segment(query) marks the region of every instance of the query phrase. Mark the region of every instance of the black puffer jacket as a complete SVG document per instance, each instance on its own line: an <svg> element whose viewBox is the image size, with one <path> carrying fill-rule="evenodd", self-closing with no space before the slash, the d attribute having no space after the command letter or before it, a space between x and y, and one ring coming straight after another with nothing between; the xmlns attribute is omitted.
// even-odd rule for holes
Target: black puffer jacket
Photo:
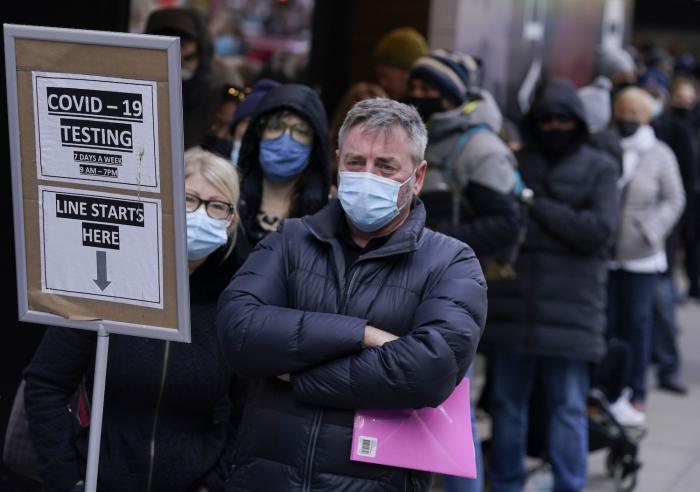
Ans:
<svg viewBox="0 0 700 492"><path fill-rule="evenodd" d="M241 177L241 198L239 209L243 223L251 243L255 244L267 234L258 224L257 217L261 205L263 172L259 162L260 130L261 121L269 114L285 109L290 109L302 116L310 123L314 131L314 139L309 164L301 176L294 191L293 201L290 211L290 217L299 217L317 212L328 202L330 186L330 157L327 133L327 120L325 111L317 94L311 88L301 85L288 84L272 88L257 107L242 141L238 165Z"/></svg>
<svg viewBox="0 0 700 492"><path fill-rule="evenodd" d="M220 250L211 255L190 278L192 343L188 344L117 335L110 336L106 389L98 481L98 490L106 492L144 491L159 492L193 492L203 484L212 492L223 490L234 436L235 419L230 421L232 413L231 397L238 398L239 385L233 386L232 371L222 355L214 325L215 308L218 296L245 256L245 246L239 243L235 252L222 264ZM87 431L75 438L73 419L66 406L83 376L87 375L87 388L91 391L95 352L95 333L54 327L49 329L26 372L25 403L31 431L42 465L45 490L49 492L66 492L85 477L88 441ZM155 452L152 464L149 455L152 438ZM148 489L149 470L152 466L152 484Z"/></svg>
<svg viewBox="0 0 700 492"><path fill-rule="evenodd" d="M429 478L426 473L349 461L354 410L365 408L415 408L439 405L454 389L471 362L486 316L486 289L478 261L467 245L424 228L425 210L417 200L406 222L380 247L359 257L346 273L339 235L345 218L336 199L315 216L285 221L280 231L262 241L222 295L217 320L220 336L236 372L259 379L247 402L238 441L234 469L227 490L240 492L333 491L383 492L428 490ZM367 323L402 337L379 348L362 349L363 332ZM291 372L291 385L275 377Z"/></svg>
<svg viewBox="0 0 700 492"><path fill-rule="evenodd" d="M618 216L619 199L616 182L618 173L614 161L606 154L583 143L586 139L583 109L573 84L554 79L545 87L533 109L550 106L560 112L567 107L579 120L580 140L562 157L550 161L530 143L521 157L520 168L524 182L535 191L535 202L531 210L526 239L521 248L515 268L517 277L492 284L489 293L489 325L481 345L484 350L508 351L534 355L565 357L593 361L603 355L608 253ZM530 114L524 122L532 130L534 122Z"/></svg>

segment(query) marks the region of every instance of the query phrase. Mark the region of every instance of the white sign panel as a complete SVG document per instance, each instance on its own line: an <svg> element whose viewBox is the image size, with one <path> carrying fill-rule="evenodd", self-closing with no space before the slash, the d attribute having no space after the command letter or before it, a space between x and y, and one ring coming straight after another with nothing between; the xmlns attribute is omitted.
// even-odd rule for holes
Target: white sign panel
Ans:
<svg viewBox="0 0 700 492"><path fill-rule="evenodd" d="M87 192L73 189L39 186L42 292L131 304L163 309L163 298L161 201L108 193Z"/></svg>
<svg viewBox="0 0 700 492"><path fill-rule="evenodd" d="M159 192L157 111L156 82L130 79L42 72L32 72L34 90L35 126L37 141L37 178L49 180L97 184L125 189L143 189Z"/></svg>

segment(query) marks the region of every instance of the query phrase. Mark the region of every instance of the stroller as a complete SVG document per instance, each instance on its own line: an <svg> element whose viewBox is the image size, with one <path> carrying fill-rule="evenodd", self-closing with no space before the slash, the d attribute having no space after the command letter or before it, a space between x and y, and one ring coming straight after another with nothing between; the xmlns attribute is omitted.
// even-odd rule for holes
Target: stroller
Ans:
<svg viewBox="0 0 700 492"><path fill-rule="evenodd" d="M634 490L637 484L637 473L642 465L638 458L638 443L643 438L646 431L642 428L627 428L619 424L609 409L609 403L603 392L596 388L589 393L588 402L589 451L597 451L603 449L608 449L606 460L606 467L608 474L614 481L617 491L628 492Z"/></svg>

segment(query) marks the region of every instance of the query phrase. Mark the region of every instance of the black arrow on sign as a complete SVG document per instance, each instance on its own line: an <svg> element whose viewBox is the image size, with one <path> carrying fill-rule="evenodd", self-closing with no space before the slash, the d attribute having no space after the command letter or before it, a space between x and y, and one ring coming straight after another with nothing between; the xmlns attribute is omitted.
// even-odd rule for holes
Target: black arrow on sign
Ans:
<svg viewBox="0 0 700 492"><path fill-rule="evenodd" d="M97 279L93 280L98 287L103 291L112 283L107 280L106 251L96 251L97 275Z"/></svg>

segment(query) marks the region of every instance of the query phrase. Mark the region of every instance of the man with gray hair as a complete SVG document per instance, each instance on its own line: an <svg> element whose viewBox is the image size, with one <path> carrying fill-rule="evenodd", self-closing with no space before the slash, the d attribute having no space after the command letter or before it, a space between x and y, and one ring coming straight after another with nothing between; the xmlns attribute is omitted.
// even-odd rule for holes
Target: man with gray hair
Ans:
<svg viewBox="0 0 700 492"><path fill-rule="evenodd" d="M339 197L315 215L285 221L279 230L261 242L221 296L216 323L228 359L237 373L254 381L247 401L227 490L321 491L340 490L364 492L427 491L430 483L428 473L350 461L354 411L358 409L408 409L439 405L451 394L471 364L486 318L486 288L480 266L471 249L461 242L425 228L425 210L418 197L425 175L426 129L414 107L385 99L368 99L353 106L339 132Z"/></svg>

